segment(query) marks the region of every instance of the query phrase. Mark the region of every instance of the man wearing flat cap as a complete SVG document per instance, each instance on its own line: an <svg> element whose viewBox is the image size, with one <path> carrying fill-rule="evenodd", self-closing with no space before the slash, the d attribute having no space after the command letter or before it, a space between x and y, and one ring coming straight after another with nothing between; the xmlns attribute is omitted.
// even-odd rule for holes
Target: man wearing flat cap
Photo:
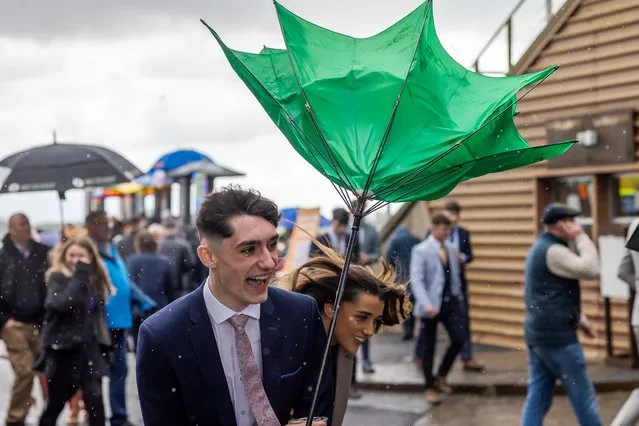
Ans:
<svg viewBox="0 0 639 426"><path fill-rule="evenodd" d="M579 279L597 279L599 275L599 264L596 246L573 219L580 213L564 205L555 203L546 207L541 215L545 230L533 245L526 259L524 293L526 312L524 331L529 363L528 392L523 410L521 426L542 425L545 416L551 406L556 380L561 380L580 425L601 425L594 387L588 376L583 350L576 333L579 329L589 338L597 337L594 328L581 312ZM575 242L577 254L568 247L571 242Z"/></svg>

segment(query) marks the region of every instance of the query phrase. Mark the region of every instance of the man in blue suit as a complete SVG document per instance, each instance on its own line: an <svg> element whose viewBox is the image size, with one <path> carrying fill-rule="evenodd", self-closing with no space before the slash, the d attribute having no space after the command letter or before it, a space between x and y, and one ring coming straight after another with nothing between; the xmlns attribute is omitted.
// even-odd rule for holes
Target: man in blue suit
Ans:
<svg viewBox="0 0 639 426"><path fill-rule="evenodd" d="M445 206L445 213L451 221L451 232L449 238L450 242L458 249L459 256L461 264L461 285L464 298L464 308L466 328L466 338L460 354L464 367L464 371L475 372L485 372L485 366L477 362L473 357L470 322L470 309L468 291L468 284L465 271L466 266L473 261L473 255L470 231L459 225L462 208L458 202L451 200Z"/></svg>
<svg viewBox="0 0 639 426"><path fill-rule="evenodd" d="M279 259L277 226L279 217L277 206L256 192L230 187L208 195L200 208L196 223L202 241L197 254L209 271L209 278L198 289L169 305L145 321L140 328L137 357L137 384L145 425L270 426L286 424L291 418L308 416L326 341L326 337L316 302L309 297L269 286L278 268ZM314 415L330 417L332 409L332 372L329 368L323 376L318 403Z"/></svg>

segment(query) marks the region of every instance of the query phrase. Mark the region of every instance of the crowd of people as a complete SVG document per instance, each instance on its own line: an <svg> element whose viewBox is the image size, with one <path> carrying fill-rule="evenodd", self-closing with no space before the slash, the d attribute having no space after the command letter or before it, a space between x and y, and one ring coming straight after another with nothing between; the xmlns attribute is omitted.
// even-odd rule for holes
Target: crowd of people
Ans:
<svg viewBox="0 0 639 426"><path fill-rule="evenodd" d="M10 218L0 254L0 334L15 376L6 420L6 425L23 425L35 398L31 396L34 377L38 377L46 404L40 419L40 425L54 425L67 402L70 407L68 425L79 424L85 414L90 425L105 425L105 417L101 382L104 375L109 377L110 424L116 426L131 425L126 405L127 354L134 349L140 324L151 314L199 286L208 273L194 255L200 240L194 241L195 234L178 230L177 222L170 217L161 223L151 223L144 217L133 218L118 228L103 210L88 214L83 227L67 225L62 231L58 242L53 247L42 243L32 228L26 215L18 213Z"/></svg>
<svg viewBox="0 0 639 426"><path fill-rule="evenodd" d="M82 228L65 227L60 243L52 248L35 240L27 216L13 214L0 253L0 330L15 377L5 424L22 426L34 400L31 395L34 378L39 377L45 402L39 425L54 425L67 403L70 409L69 425L78 424L82 406L90 426L106 425L101 378L109 376L110 425L131 426L126 404L127 353L136 352L138 392L145 425L237 424L266 426L292 424L309 415L312 398L319 382L316 425L342 425L349 398L359 398L355 378L357 352L361 352L363 373L374 373L368 343L383 325L403 324L405 340L414 340L417 320L419 325L414 357L423 372L426 402L437 405L452 389L447 377L458 356L466 372L486 371L472 356L469 292L465 268L473 259L470 231L459 225L462 207L452 200L430 218L430 229L423 240L399 226L392 235L383 254L375 228L364 222L354 243L353 262L348 270L342 304L337 314L333 309L352 219L346 209L334 209L329 230L314 240L308 261L290 273L291 292L279 288L276 281L283 264L278 236L279 211L277 205L254 191L231 186L208 195L197 213L196 228L181 230L173 217L154 224L140 216L116 228L103 210L89 213ZM555 380L562 380L581 425L601 425L595 394L576 332L581 329L588 338L597 334L581 310L579 280L599 277L596 246L573 220L578 213L562 205L551 204L541 214L545 229L531 249L525 265L525 334L529 363L529 384L521 425L541 425L551 405ZM448 344L437 370L433 371L439 323L447 330ZM325 373L318 377L326 343L332 348ZM328 327L336 313L333 340L327 342Z"/></svg>

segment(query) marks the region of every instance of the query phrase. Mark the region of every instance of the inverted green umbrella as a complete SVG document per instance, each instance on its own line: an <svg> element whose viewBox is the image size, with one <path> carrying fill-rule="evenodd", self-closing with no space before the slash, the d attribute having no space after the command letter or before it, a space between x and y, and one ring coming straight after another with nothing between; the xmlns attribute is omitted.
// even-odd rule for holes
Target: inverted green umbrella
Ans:
<svg viewBox="0 0 639 426"><path fill-rule="evenodd" d="M231 65L292 145L312 166L329 179L353 214L354 219L345 257L345 271L350 264L354 244L362 217L391 202L439 199L446 195L459 183L478 176L524 166L561 155L571 147L574 141L535 147L528 145L514 126L517 99L549 76L557 67L525 75L495 78L471 72L453 60L441 45L435 31L432 9L432 0L428 0L388 29L368 38L355 38L325 29L297 16L279 4L275 5L286 46L285 50L265 47L260 53L247 53L229 49L212 28L202 21L218 41ZM343 271L335 299L334 314L328 333L330 343L342 297L346 275ZM327 346L318 383L321 378L329 351ZM313 404L314 409L319 386L316 386Z"/></svg>

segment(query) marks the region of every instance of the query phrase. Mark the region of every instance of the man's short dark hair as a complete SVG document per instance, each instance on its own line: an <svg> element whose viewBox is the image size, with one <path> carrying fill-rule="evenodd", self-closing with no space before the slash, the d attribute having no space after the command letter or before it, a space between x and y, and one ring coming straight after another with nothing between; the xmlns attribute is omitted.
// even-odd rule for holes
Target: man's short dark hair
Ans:
<svg viewBox="0 0 639 426"><path fill-rule="evenodd" d="M454 213L458 215L461 213L462 209L461 205L456 201L453 200L448 202L445 205L445 210Z"/></svg>
<svg viewBox="0 0 639 426"><path fill-rule="evenodd" d="M134 216L126 221L125 224L134 227L138 227L142 219L142 216Z"/></svg>
<svg viewBox="0 0 639 426"><path fill-rule="evenodd" d="M171 216L169 216L162 221L162 226L166 229L176 229L178 226L176 219Z"/></svg>
<svg viewBox="0 0 639 426"><path fill-rule="evenodd" d="M451 220L444 214L442 213L436 213L431 219L431 224L438 226L440 225L451 226L452 224Z"/></svg>
<svg viewBox="0 0 639 426"><path fill-rule="evenodd" d="M90 212L86 217L85 220L85 226L89 226L90 225L95 224L96 220L101 217L107 216L106 212L103 210L98 210Z"/></svg>
<svg viewBox="0 0 639 426"><path fill-rule="evenodd" d="M196 220L196 226L201 236L206 237L215 237L228 238L233 235L233 230L229 222L231 217L248 215L261 217L277 228L280 217L278 206L272 201L264 197L256 190L245 190L238 186L231 185L220 189L206 196L198 212Z"/></svg>
<svg viewBox="0 0 639 426"><path fill-rule="evenodd" d="M135 243L141 252L146 253L156 253L158 248L157 242L154 240L152 235L146 230L143 230L137 233L135 240Z"/></svg>
<svg viewBox="0 0 639 426"><path fill-rule="evenodd" d="M337 222L343 225L348 225L350 220L350 216L348 212L348 211L343 208L337 208L333 210L332 215L332 220Z"/></svg>

